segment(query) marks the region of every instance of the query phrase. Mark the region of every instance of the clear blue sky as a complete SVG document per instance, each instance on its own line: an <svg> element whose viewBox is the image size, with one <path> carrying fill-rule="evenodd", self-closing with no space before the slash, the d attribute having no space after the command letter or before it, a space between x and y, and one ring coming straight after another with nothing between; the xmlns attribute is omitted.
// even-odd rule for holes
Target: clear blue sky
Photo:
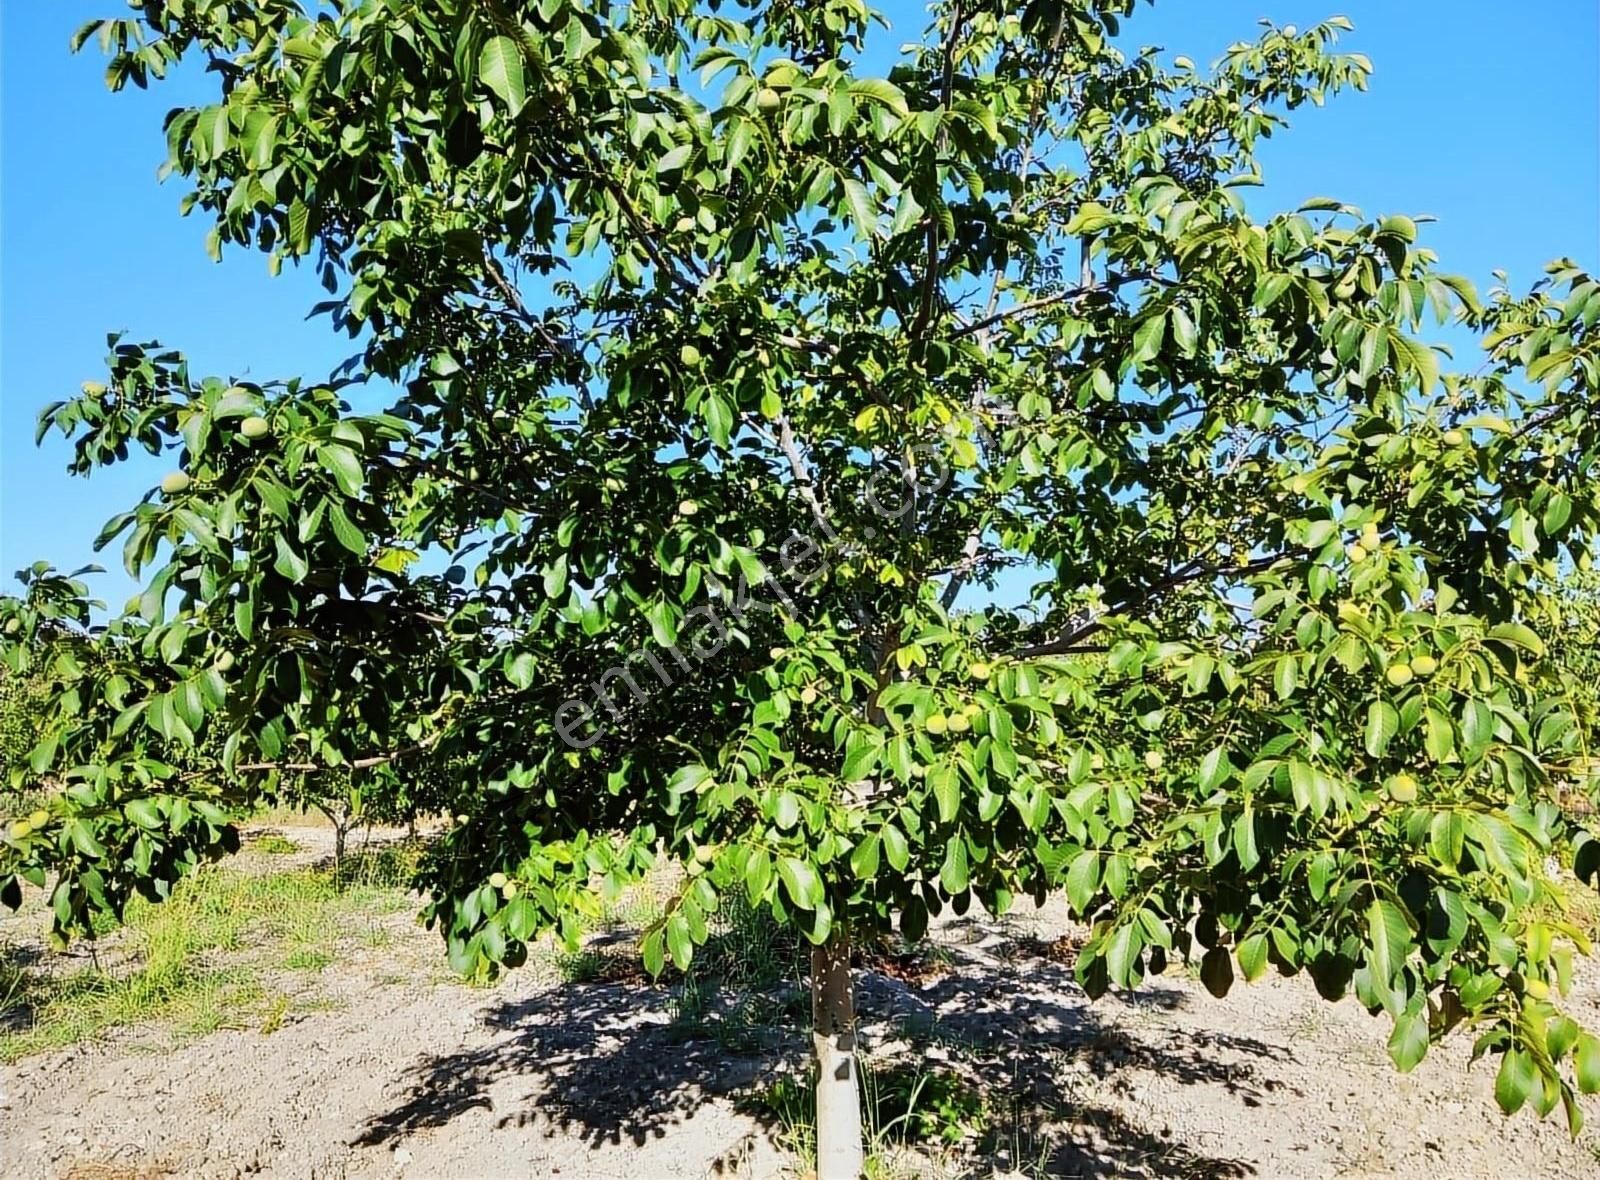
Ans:
<svg viewBox="0 0 1600 1180"><path fill-rule="evenodd" d="M67 568L93 560L91 541L105 518L136 500L159 477L161 463L135 463L85 481L64 475L65 449L58 437L37 451L32 441L36 409L102 374L105 332L118 329L187 350L198 372L265 378L327 373L351 351L350 341L303 317L321 293L308 273L269 279L262 256L237 254L213 265L203 251L204 222L178 217L181 182L155 183L164 152L161 121L167 108L201 98L215 82L201 77L110 96L97 49L69 56L67 37L84 18L123 12L118 0L0 5L0 487L0 584L11 589L10 572L40 557ZM1305 25L1341 11L1358 26L1344 44L1371 56L1377 69L1369 93L1342 96L1326 109L1301 111L1293 128L1263 151L1268 201L1286 207L1312 195L1336 196L1371 211L1437 215L1441 222L1424 230L1446 266L1488 286L1492 269L1503 266L1519 286L1534 280L1545 260L1564 253L1600 269L1600 7L1588 0L1513 5L1481 0L1163 0L1132 23L1134 39L1208 62L1263 17ZM894 3L894 43L912 38L922 26L919 5ZM130 588L109 550L101 588L115 608Z"/></svg>

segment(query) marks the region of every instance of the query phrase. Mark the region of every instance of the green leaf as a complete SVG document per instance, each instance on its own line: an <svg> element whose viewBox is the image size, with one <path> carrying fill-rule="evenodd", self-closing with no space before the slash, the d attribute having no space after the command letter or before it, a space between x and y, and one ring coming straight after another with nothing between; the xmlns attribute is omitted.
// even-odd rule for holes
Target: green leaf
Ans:
<svg viewBox="0 0 1600 1180"><path fill-rule="evenodd" d="M1234 772L1225 746L1219 745L1209 750L1200 762L1196 775L1196 784L1201 791L1208 792L1221 785Z"/></svg>
<svg viewBox="0 0 1600 1180"><path fill-rule="evenodd" d="M748 898L753 906L759 905L765 900L772 878L772 863L768 854L763 848L754 848L750 852L745 864L745 882Z"/></svg>
<svg viewBox="0 0 1600 1180"><path fill-rule="evenodd" d="M844 781L850 783L861 781L876 768L884 747L884 735L877 730L853 730L847 739L845 756L841 772Z"/></svg>
<svg viewBox="0 0 1600 1180"><path fill-rule="evenodd" d="M1389 1054L1401 1072L1408 1072L1418 1064L1426 1054L1429 1043L1428 1015L1425 1011L1405 1012L1396 1019L1393 1031L1388 1043Z"/></svg>
<svg viewBox="0 0 1600 1180"><path fill-rule="evenodd" d="M715 394L707 394L702 403L702 415L711 439L719 446L725 448L729 446L734 418L733 411L725 400Z"/></svg>
<svg viewBox="0 0 1600 1180"><path fill-rule="evenodd" d="M1400 721L1398 711L1388 701L1376 700L1369 706L1365 731L1365 748L1368 754L1375 758L1380 758L1385 754L1391 742L1398 732Z"/></svg>
<svg viewBox="0 0 1600 1180"><path fill-rule="evenodd" d="M680 971L687 971L692 961L694 950L694 945L687 920L681 912L674 912L667 920L665 927L665 936L668 950L674 963Z"/></svg>
<svg viewBox="0 0 1600 1180"><path fill-rule="evenodd" d="M663 601L656 601L648 604L643 608L643 612L652 629L652 637L658 645L668 648L675 647L678 641L677 612L670 603Z"/></svg>
<svg viewBox="0 0 1600 1180"><path fill-rule="evenodd" d="M946 853L940 875L940 881L947 893L954 895L966 891L969 881L969 863L964 839L958 836L950 839L946 847Z"/></svg>
<svg viewBox="0 0 1600 1180"><path fill-rule="evenodd" d="M1497 1103L1504 1114L1509 1115L1516 1113L1532 1095L1538 1083L1537 1071L1532 1055L1525 1050L1513 1047L1506 1051L1497 1074L1494 1093Z"/></svg>
<svg viewBox="0 0 1600 1180"><path fill-rule="evenodd" d="M659 977L665 965L664 944L664 930L658 927L646 933L641 942L642 959L646 970L653 977Z"/></svg>
<svg viewBox="0 0 1600 1180"><path fill-rule="evenodd" d="M39 775L45 774L55 760L59 745L59 734L48 734L30 749L27 761L30 770Z"/></svg>
<svg viewBox="0 0 1600 1180"><path fill-rule="evenodd" d="M1545 654L1545 645L1536 632L1524 624L1510 622L1494 625L1487 633L1488 638L1527 651L1537 659Z"/></svg>
<svg viewBox="0 0 1600 1180"><path fill-rule="evenodd" d="M881 831L884 854L890 865L897 872L903 872L909 863L909 846L905 836L898 827L891 823L885 823Z"/></svg>
<svg viewBox="0 0 1600 1180"><path fill-rule="evenodd" d="M785 856L779 858L777 868L779 877L794 904L804 910L812 910L823 901L824 892L821 880L813 866L807 862L793 857Z"/></svg>
<svg viewBox="0 0 1600 1180"><path fill-rule="evenodd" d="M350 520L341 505L336 502L329 502L328 518L336 538L342 546L357 556L365 556L367 547L365 538L359 529Z"/></svg>
<svg viewBox="0 0 1600 1180"><path fill-rule="evenodd" d="M820 946L827 943L832 933L832 910L823 902L819 902L811 912L812 918L810 926L804 929L805 936L813 945Z"/></svg>
<svg viewBox="0 0 1600 1180"><path fill-rule="evenodd" d="M1397 905L1385 899L1375 899L1368 908L1368 920L1370 947L1369 961L1375 980L1386 987L1396 978L1411 949L1411 929L1406 917Z"/></svg>
<svg viewBox="0 0 1600 1180"><path fill-rule="evenodd" d="M1575 1074L1579 1089L1585 1094L1600 1093L1600 1037L1585 1032L1578 1037L1574 1056Z"/></svg>
<svg viewBox="0 0 1600 1180"><path fill-rule="evenodd" d="M1274 689L1279 700L1287 700L1293 696L1298 686L1298 657L1291 653L1279 657L1275 664L1274 681Z"/></svg>
<svg viewBox="0 0 1600 1180"><path fill-rule="evenodd" d="M1401 215L1395 215L1384 218L1377 226L1378 235L1394 237L1407 244L1415 243L1417 236L1417 227L1415 221L1408 217Z"/></svg>
<svg viewBox="0 0 1600 1180"><path fill-rule="evenodd" d="M1548 536L1557 537L1562 535L1572 515L1573 503L1569 497L1560 492L1553 492L1547 502L1541 520L1542 531Z"/></svg>
<svg viewBox="0 0 1600 1180"><path fill-rule="evenodd" d="M1285 274L1270 274L1262 276L1256 285L1253 297L1254 306L1264 310L1271 307L1287 292L1293 282L1292 276Z"/></svg>
<svg viewBox="0 0 1600 1180"><path fill-rule="evenodd" d="M903 92L892 83L880 78L865 78L851 82L848 93L857 98L867 97L882 104L895 114L903 118L909 116L909 109Z"/></svg>
<svg viewBox="0 0 1600 1180"><path fill-rule="evenodd" d="M852 177L844 177L842 183L846 203L857 229L857 236L862 239L870 238L875 234L877 221L877 208L867 188L858 180Z"/></svg>
<svg viewBox="0 0 1600 1180"><path fill-rule="evenodd" d="M328 444L317 448L318 461L334 476L336 484L346 496L355 497L360 494L364 481L364 472L360 461L354 452L347 447L337 444Z"/></svg>
<svg viewBox="0 0 1600 1180"><path fill-rule="evenodd" d="M303 582L309 574L309 563L292 547L284 534L280 533L274 535L276 554L274 569L292 582Z"/></svg>
<svg viewBox="0 0 1600 1180"><path fill-rule="evenodd" d="M1233 837L1234 849L1241 868L1247 873L1253 870L1260 862L1260 855L1256 840L1255 819L1253 809L1247 801L1244 809L1235 821L1233 828Z"/></svg>
<svg viewBox="0 0 1600 1180"><path fill-rule="evenodd" d="M690 142L676 146L662 155L656 163L656 170L658 174L665 174L679 172L688 164L692 157L696 146Z"/></svg>
<svg viewBox="0 0 1600 1180"><path fill-rule="evenodd" d="M1084 850L1076 855L1069 866L1064 885L1069 902L1077 915L1086 916L1099 887L1101 868L1101 855L1093 850Z"/></svg>
<svg viewBox="0 0 1600 1180"><path fill-rule="evenodd" d="M947 824L954 822L960 812L961 794L959 778L955 769L947 764L942 764L929 769L926 780L934 796L937 805L940 822Z"/></svg>
<svg viewBox="0 0 1600 1180"><path fill-rule="evenodd" d="M877 833L863 839L852 852L849 862L852 874L859 880L866 881L873 879L878 872L882 840Z"/></svg>
<svg viewBox="0 0 1600 1180"><path fill-rule="evenodd" d="M506 104L512 117L517 116L527 101L522 60L516 41L506 36L495 36L486 41L479 55L478 68L479 77L490 90Z"/></svg>
<svg viewBox="0 0 1600 1180"><path fill-rule="evenodd" d="M1143 363L1153 359L1160 353L1166 330L1166 317L1164 313L1156 313L1143 320L1136 329L1134 334L1132 359L1137 363Z"/></svg>
<svg viewBox="0 0 1600 1180"><path fill-rule="evenodd" d="M1144 945L1142 935L1138 923L1130 922L1115 929L1106 945L1105 957L1107 969L1113 982L1122 987L1136 987L1140 980L1140 960Z"/></svg>
<svg viewBox="0 0 1600 1180"><path fill-rule="evenodd" d="M164 819L158 804L153 798L136 798L124 804L123 810L129 819L139 826L148 830L159 830L165 827Z"/></svg>
<svg viewBox="0 0 1600 1180"><path fill-rule="evenodd" d="M800 801L792 792L784 791L779 794L774 801L773 820L777 827L783 830L789 830L798 823L800 816Z"/></svg>
<svg viewBox="0 0 1600 1180"><path fill-rule="evenodd" d="M698 763L681 766L668 780L668 790L674 797L695 793L715 779L711 769Z"/></svg>
<svg viewBox="0 0 1600 1180"><path fill-rule="evenodd" d="M524 652L515 655L506 667L507 678L516 689L525 690L532 685L536 669L535 657L531 654Z"/></svg>
<svg viewBox="0 0 1600 1180"><path fill-rule="evenodd" d="M1243 939L1237 946L1236 955L1241 972L1247 982L1254 982L1263 976L1268 964L1268 936L1262 932L1257 932Z"/></svg>
<svg viewBox="0 0 1600 1180"><path fill-rule="evenodd" d="M1429 394L1438 382L1440 371L1438 355L1428 346L1395 331L1390 336L1398 357L1402 357L1417 376L1419 389L1424 395Z"/></svg>
<svg viewBox="0 0 1600 1180"><path fill-rule="evenodd" d="M105 857L105 850L94 834L93 830L85 820L77 819L68 824L68 831L73 844L77 851L88 858L97 860Z"/></svg>

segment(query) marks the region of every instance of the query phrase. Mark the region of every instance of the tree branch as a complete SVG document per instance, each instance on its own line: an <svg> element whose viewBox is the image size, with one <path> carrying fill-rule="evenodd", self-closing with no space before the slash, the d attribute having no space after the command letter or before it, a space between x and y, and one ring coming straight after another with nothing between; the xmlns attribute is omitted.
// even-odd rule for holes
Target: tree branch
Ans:
<svg viewBox="0 0 1600 1180"><path fill-rule="evenodd" d="M354 770L370 769L396 761L427 750L438 741L436 737L384 754L367 756L353 760L341 766L332 766L314 763L286 762L264 762L236 764L233 769L235 773L291 772L306 773L343 769Z"/></svg>
<svg viewBox="0 0 1600 1180"><path fill-rule="evenodd" d="M931 320L936 299L941 266L941 255L938 220L930 210L928 217L927 238L928 260L922 286L920 306L910 334L914 337L920 336ZM962 0L956 0L952 8L950 26L945 42L941 87L941 107L948 112L952 107L955 61L957 46L966 17L963 8ZM945 137L942 130L934 147L934 168L937 173L939 148Z"/></svg>
<svg viewBox="0 0 1600 1180"><path fill-rule="evenodd" d="M792 426L787 416L783 415L777 419L777 441L788 462L796 485L802 497L808 505L815 521L823 531L831 536L834 530L830 515L818 494L817 487L811 468L800 451Z"/></svg>
<svg viewBox="0 0 1600 1180"><path fill-rule="evenodd" d="M1025 659L1073 653L1080 642L1102 629L1111 617L1133 617L1153 603L1155 599L1171 591L1207 578L1226 575L1241 576L1262 572L1283 561L1303 556L1306 550L1290 550L1260 557L1240 566L1194 565L1176 571L1155 583L1139 598L1116 608L1086 617L1064 634L1046 642L1020 648L1008 653L1012 658Z"/></svg>
<svg viewBox="0 0 1600 1180"><path fill-rule="evenodd" d="M981 333L1005 320L1028 316L1061 303L1089 297L1136 281L1162 281L1161 276L1148 272L1135 272L1127 275L1116 274L1108 275L1105 282L1090 281L1084 284L996 311L975 322L962 326L953 334L958 338Z"/></svg>

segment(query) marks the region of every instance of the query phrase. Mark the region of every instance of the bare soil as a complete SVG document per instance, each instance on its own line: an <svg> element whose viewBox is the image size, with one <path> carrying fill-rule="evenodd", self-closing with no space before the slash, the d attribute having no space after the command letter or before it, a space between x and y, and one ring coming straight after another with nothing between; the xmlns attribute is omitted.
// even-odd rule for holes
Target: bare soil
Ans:
<svg viewBox="0 0 1600 1180"><path fill-rule="evenodd" d="M751 1096L804 1061L805 1038L780 1031L757 1046L733 1046L675 1020L672 990L633 978L561 985L550 970L518 971L491 989L470 989L446 977L436 936L393 914L394 940L326 967L314 980L322 1001L271 1028L228 1029L173 1047L147 1029L128 1028L91 1043L28 1058L0 1072L0 1176L36 1178L231 1177L564 1177L627 1180L799 1174L781 1124L752 1107ZM866 965L858 997L865 1043L878 1059L912 1056L971 1077L993 1092L985 1140L898 1163L899 1174L1058 1177L1472 1178L1600 1176L1600 1138L1590 1131L1574 1143L1558 1120L1502 1119L1492 1101L1492 1065L1468 1069L1465 1037L1437 1046L1411 1075L1397 1074L1384 1051L1388 1026L1348 1001L1330 1006L1302 980L1268 979L1217 1002L1181 971L1160 978L1138 993L1089 1002L1070 977L1071 923L1050 907L999 922L973 913L938 926L942 968L887 960ZM1600 1028L1600 963L1581 968L1573 1015ZM0 924L0 942L36 941L44 923L36 905ZM324 854L329 833L295 830L306 856Z"/></svg>

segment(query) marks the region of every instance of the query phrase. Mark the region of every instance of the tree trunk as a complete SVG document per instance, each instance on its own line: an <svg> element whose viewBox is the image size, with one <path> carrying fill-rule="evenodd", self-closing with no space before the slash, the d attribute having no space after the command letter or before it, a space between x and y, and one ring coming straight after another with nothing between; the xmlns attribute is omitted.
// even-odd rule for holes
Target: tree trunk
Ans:
<svg viewBox="0 0 1600 1180"><path fill-rule="evenodd" d="M813 1040L817 1069L816 1098L816 1180L859 1180L864 1158L856 1060L855 1019L848 936L837 931L827 944L812 949L811 968L813 1017Z"/></svg>

